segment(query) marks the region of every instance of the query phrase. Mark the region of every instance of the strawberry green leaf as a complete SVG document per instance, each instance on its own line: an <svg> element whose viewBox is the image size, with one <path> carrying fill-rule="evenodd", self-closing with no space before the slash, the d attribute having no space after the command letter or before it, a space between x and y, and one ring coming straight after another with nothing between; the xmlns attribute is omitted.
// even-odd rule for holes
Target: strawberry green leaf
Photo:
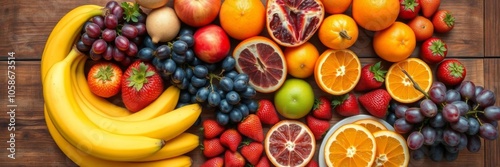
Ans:
<svg viewBox="0 0 500 167"><path fill-rule="evenodd" d="M332 106L332 108L334 108L339 105L341 105L344 101L348 99L349 95L349 93L346 93L346 94L338 96L333 96L331 104Z"/></svg>
<svg viewBox="0 0 500 167"><path fill-rule="evenodd" d="M451 13L447 12L446 11L445 18L444 16L443 20L446 24L448 27L453 27L455 20L455 19Z"/></svg>
<svg viewBox="0 0 500 167"><path fill-rule="evenodd" d="M385 69L384 71L382 65L381 67L381 63L380 61L371 66L369 70L374 74L374 78L379 82L384 82L385 76L387 72Z"/></svg>
<svg viewBox="0 0 500 167"><path fill-rule="evenodd" d="M431 49L432 55L446 56L444 54L445 50L446 52L447 50L445 46L445 43L441 40L436 40L432 41L430 46L429 47L430 51Z"/></svg>
<svg viewBox="0 0 500 167"><path fill-rule="evenodd" d="M140 91L143 87L144 84L148 82L148 77L150 77L154 75L156 73L152 71L148 71L148 66L145 64L141 62L138 67L132 68L132 73L128 79L127 77L127 81L129 81L129 82L127 86L129 87L133 87L136 91Z"/></svg>
<svg viewBox="0 0 500 167"><path fill-rule="evenodd" d="M127 2L123 2L122 1L121 6L124 10L124 19L126 22L130 22L130 21L134 22L138 22L138 18L141 14L139 13L140 9L138 3L133 3L135 4L131 5Z"/></svg>
<svg viewBox="0 0 500 167"><path fill-rule="evenodd" d="M459 63L455 62L448 64L448 68L449 70L451 75L456 78L460 78L463 77L464 67Z"/></svg>
<svg viewBox="0 0 500 167"><path fill-rule="evenodd" d="M401 5L403 5L405 10L409 10L413 12L415 11L416 6L417 6L420 4L415 1L417 0L405 0L403 1L402 1Z"/></svg>
<svg viewBox="0 0 500 167"><path fill-rule="evenodd" d="M110 81L111 79L114 75L113 69L112 69L111 65L103 65L105 66L101 66L98 71L93 77L103 82Z"/></svg>

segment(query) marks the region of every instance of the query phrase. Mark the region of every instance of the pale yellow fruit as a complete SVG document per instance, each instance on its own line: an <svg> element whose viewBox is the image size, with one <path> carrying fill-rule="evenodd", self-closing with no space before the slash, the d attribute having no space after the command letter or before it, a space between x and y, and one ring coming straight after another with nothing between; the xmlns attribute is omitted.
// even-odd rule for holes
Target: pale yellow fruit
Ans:
<svg viewBox="0 0 500 167"><path fill-rule="evenodd" d="M180 29L181 23L173 9L169 7L163 7L152 10L148 16L146 22L146 28L154 43L163 42L167 42L173 40L177 35Z"/></svg>
<svg viewBox="0 0 500 167"><path fill-rule="evenodd" d="M140 6L150 9L154 9L162 7L166 5L169 1L170 0L136 0L136 1Z"/></svg>

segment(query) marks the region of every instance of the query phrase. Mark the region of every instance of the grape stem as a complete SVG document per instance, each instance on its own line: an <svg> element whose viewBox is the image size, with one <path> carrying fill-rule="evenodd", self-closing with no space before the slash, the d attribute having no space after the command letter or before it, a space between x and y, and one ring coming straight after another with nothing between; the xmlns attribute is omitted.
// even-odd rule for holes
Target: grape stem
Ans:
<svg viewBox="0 0 500 167"><path fill-rule="evenodd" d="M418 85L408 73L407 71L401 68L402 72L409 78L413 85L413 87L423 94L424 94L424 95L426 98L430 99L430 96Z"/></svg>

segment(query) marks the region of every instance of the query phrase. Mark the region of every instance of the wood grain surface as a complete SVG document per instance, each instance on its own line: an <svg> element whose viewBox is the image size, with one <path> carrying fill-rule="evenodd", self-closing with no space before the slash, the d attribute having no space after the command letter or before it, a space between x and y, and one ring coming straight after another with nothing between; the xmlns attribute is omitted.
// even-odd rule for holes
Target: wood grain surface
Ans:
<svg viewBox="0 0 500 167"><path fill-rule="evenodd" d="M39 74L41 54L48 36L52 29L60 18L67 12L77 6L85 4L105 5L106 0L84 0L76 1L56 0L46 1L24 0L1 0L0 7L2 28L0 30L0 93L0 151L0 167L7 167L30 166L51 167L77 166L64 155L53 141L47 130L43 116L43 98ZM471 80L477 85L482 85L495 92L497 97L500 97L500 47L500 20L498 11L500 3L495 0L442 0L441 8L451 10L456 16L456 25L454 30L447 34L437 34L436 36L443 38L450 48L449 57L460 59L467 67L467 80ZM410 161L410 166L444 166L448 167L457 166L470 166L477 167L481 166L494 167L500 166L500 140L494 141L482 141L482 149L476 153L461 151L457 160L452 162L434 162L428 158L418 161ZM15 52L16 92L15 97L17 106L15 116L11 117L8 113L7 87L8 77L8 52ZM362 64L368 63L380 60L374 53L371 47L371 39L373 32L362 30L358 41L351 49L361 57ZM10 138L8 128L11 121L15 121L15 139L16 159L7 158ZM189 153L193 161L193 166L199 166L205 160L201 154L201 150L197 149ZM314 88L317 95L324 95L314 83L314 78L306 79ZM326 49L318 41L315 35L311 40L321 52ZM203 118L213 118L213 111L203 111ZM334 114L334 118L330 121L332 125L344 117ZM259 94L257 98L272 98L273 94ZM197 127L193 127L188 131L200 135ZM411 57L418 57L417 48ZM496 104L500 106L500 98L497 98ZM264 29L262 35L267 34ZM266 131L270 127L265 127Z"/></svg>

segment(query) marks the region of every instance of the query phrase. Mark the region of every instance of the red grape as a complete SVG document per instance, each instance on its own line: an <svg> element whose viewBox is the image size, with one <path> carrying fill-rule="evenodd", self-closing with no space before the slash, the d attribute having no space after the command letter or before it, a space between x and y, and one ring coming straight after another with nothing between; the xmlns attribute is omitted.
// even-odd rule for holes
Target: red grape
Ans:
<svg viewBox="0 0 500 167"><path fill-rule="evenodd" d="M137 37L138 33L138 31L136 27L132 25L128 24L125 24L121 29L121 34L129 39L133 39L133 38Z"/></svg>
<svg viewBox="0 0 500 167"><path fill-rule="evenodd" d="M108 16L107 14L104 20L104 23L106 27L107 28L111 29L115 29L118 25L118 17L116 15L112 14L108 14Z"/></svg>
<svg viewBox="0 0 500 167"><path fill-rule="evenodd" d="M101 30L99 26L97 24L93 23L89 23L85 28L85 31L87 35L91 38L96 38L97 40L101 34Z"/></svg>
<svg viewBox="0 0 500 167"><path fill-rule="evenodd" d="M106 28L106 30L105 28L102 32L102 36L101 34L103 40L105 40L107 42L111 42L115 40L116 36L117 35L115 30L113 29Z"/></svg>
<svg viewBox="0 0 500 167"><path fill-rule="evenodd" d="M96 54L101 54L105 52L107 48L107 43L103 39L99 39L95 41L92 46L92 51Z"/></svg>
<svg viewBox="0 0 500 167"><path fill-rule="evenodd" d="M117 48L122 51L124 51L128 50L130 43L129 45L130 41L125 37L120 35L115 38L115 44L116 48Z"/></svg>

